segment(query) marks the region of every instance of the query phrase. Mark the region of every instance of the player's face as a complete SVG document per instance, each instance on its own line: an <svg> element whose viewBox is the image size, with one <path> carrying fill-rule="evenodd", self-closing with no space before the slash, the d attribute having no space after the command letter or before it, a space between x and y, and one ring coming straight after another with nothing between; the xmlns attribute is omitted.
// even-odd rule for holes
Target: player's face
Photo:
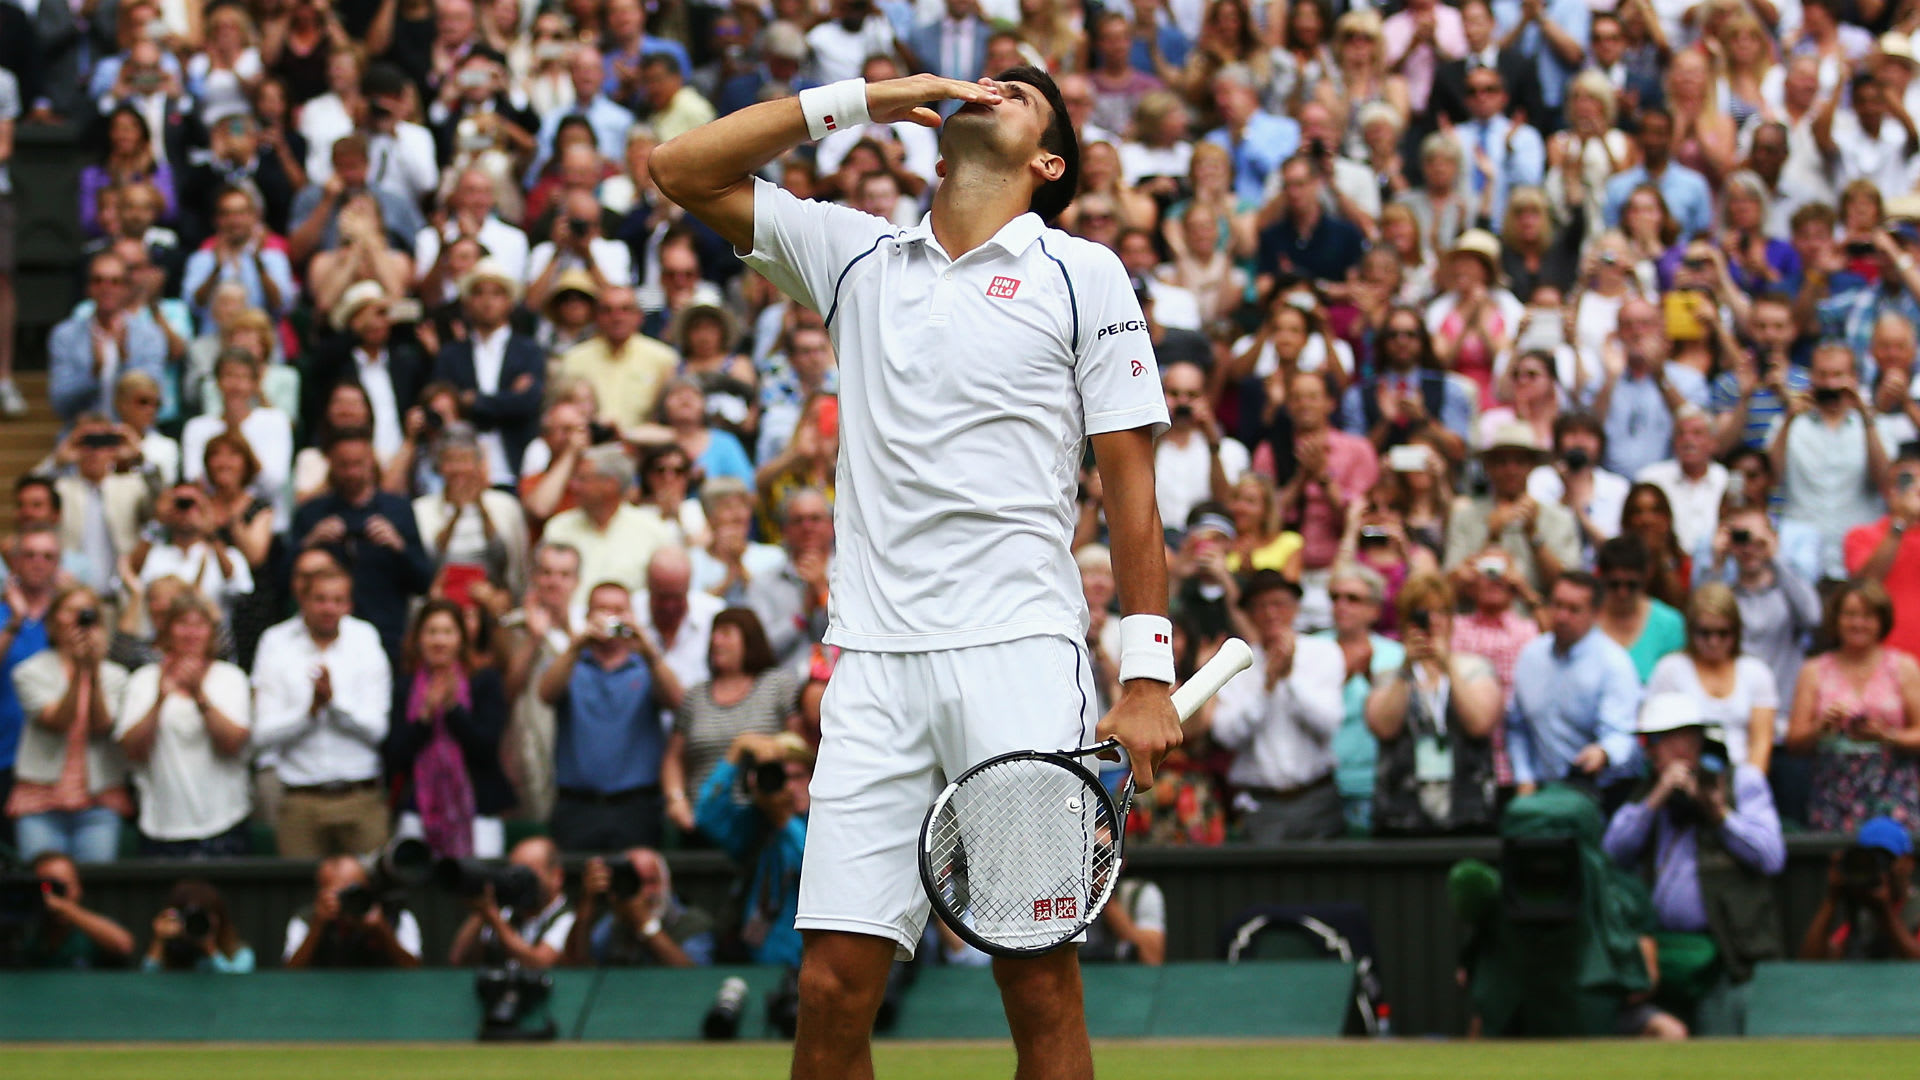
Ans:
<svg viewBox="0 0 1920 1080"><path fill-rule="evenodd" d="M978 82L999 91L1002 97L1000 104L970 103L955 112L941 127L941 151L945 156L964 155L971 143L1004 160L1026 162L1042 157L1052 160L1057 171L1065 164L1041 149L1040 140L1054 119L1051 107L1037 87L1021 82L1005 82L983 77Z"/></svg>

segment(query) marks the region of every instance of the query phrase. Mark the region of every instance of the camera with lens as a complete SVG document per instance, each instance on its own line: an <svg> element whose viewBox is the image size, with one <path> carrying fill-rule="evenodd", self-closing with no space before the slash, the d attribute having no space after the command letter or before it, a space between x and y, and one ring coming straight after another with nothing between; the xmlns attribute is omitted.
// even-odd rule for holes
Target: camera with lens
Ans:
<svg viewBox="0 0 1920 1080"><path fill-rule="evenodd" d="M1361 527L1358 537L1358 541L1361 546L1380 546L1388 544L1392 539L1392 535L1386 528L1370 525Z"/></svg>
<svg viewBox="0 0 1920 1080"><path fill-rule="evenodd" d="M1182 404L1174 407L1171 412L1171 420L1176 422L1185 421L1190 422L1194 419L1195 413L1192 405Z"/></svg>
<svg viewBox="0 0 1920 1080"><path fill-rule="evenodd" d="M543 1015L553 987L553 980L548 972L525 969L513 963L503 967L484 969L476 975L475 991L481 1003L483 1012L478 1038L482 1041L546 1041L557 1037L557 1026L549 1014L539 1023L528 1026L529 1019Z"/></svg>
<svg viewBox="0 0 1920 1080"><path fill-rule="evenodd" d="M1732 543L1738 545L1746 545L1753 541L1754 535L1750 529L1742 528L1736 528L1729 531L1729 537Z"/></svg>
<svg viewBox="0 0 1920 1080"><path fill-rule="evenodd" d="M760 761L752 753L743 753L738 765L738 781L741 794L748 797L776 793L786 786L787 780L786 764L781 760Z"/></svg>
<svg viewBox="0 0 1920 1080"><path fill-rule="evenodd" d="M609 637L619 639L629 639L637 637L637 631L633 626L619 619L613 619L606 623L605 632Z"/></svg>
<svg viewBox="0 0 1920 1080"><path fill-rule="evenodd" d="M1819 405L1831 405L1839 403L1843 399L1845 391L1841 388L1835 387L1815 387L1812 391L1812 400Z"/></svg>
<svg viewBox="0 0 1920 1080"><path fill-rule="evenodd" d="M1856 846L1844 850L1839 861L1843 892L1850 901L1856 904L1865 903L1874 891L1890 878L1894 856L1883 848Z"/></svg>
<svg viewBox="0 0 1920 1080"><path fill-rule="evenodd" d="M532 869L517 865L495 866L478 859L446 857L433 868L433 879L441 889L465 899L479 898L491 885L496 905L523 915L533 913L542 907L541 885Z"/></svg>
<svg viewBox="0 0 1920 1080"><path fill-rule="evenodd" d="M614 897L621 900L630 900L641 892L643 884L639 871L623 856L618 856L619 861L610 865L610 881L609 890Z"/></svg>
<svg viewBox="0 0 1920 1080"><path fill-rule="evenodd" d="M205 942L212 934L213 927L211 915L203 908L197 905L182 905L176 912L182 924L182 938L196 944Z"/></svg>
<svg viewBox="0 0 1920 1080"><path fill-rule="evenodd" d="M1561 456L1562 462L1569 471L1577 472L1586 468L1592 464L1592 460L1585 447L1573 447L1566 450Z"/></svg>

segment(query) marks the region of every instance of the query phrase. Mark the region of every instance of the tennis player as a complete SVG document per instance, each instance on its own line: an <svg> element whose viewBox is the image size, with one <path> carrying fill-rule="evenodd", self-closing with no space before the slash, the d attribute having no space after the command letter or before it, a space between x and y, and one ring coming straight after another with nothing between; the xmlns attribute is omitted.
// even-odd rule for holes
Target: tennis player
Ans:
<svg viewBox="0 0 1920 1080"><path fill-rule="evenodd" d="M836 553L827 641L845 649L826 693L796 923L806 937L793 1077L810 1080L871 1077L870 1034L892 960L912 956L929 910L917 869L917 829L941 785L979 761L1014 750L1078 748L1112 734L1126 747L1140 786L1181 734L1169 693L1173 672L1164 545L1154 496L1153 439L1168 423L1146 326L1122 265L1111 251L1046 226L1072 200L1078 181L1078 143L1059 92L1047 74L1024 66L975 83L924 75L869 84L851 79L738 111L658 147L650 167L661 192L715 229L790 298L823 314L839 355L842 438L836 478ZM793 146L850 126L906 120L940 128L940 183L929 215L911 229L845 207L800 200L754 173ZM1092 1077L1076 950L994 962L1024 1080ZM1083 648L1087 613L1070 547L1080 455L1090 439L1101 475L1123 618L1122 699L1097 719L1091 672ZM964 103L942 124L934 105L950 99Z"/></svg>

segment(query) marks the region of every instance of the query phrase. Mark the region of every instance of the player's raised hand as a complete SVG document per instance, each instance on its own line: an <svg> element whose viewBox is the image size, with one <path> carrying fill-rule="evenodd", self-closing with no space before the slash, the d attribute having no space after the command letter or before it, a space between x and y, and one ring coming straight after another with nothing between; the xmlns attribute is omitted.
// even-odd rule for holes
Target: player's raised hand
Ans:
<svg viewBox="0 0 1920 1080"><path fill-rule="evenodd" d="M1152 788L1155 770L1167 754L1182 742L1183 734L1179 717L1172 703L1168 685L1153 680L1135 679L1125 684L1120 699L1099 723L1096 732L1097 739L1115 738L1126 751L1137 789L1143 791Z"/></svg>
<svg viewBox="0 0 1920 1080"><path fill-rule="evenodd" d="M906 121L932 128L941 125L941 116L931 103L948 100L996 105L1003 100L997 88L984 80L978 83L940 77L932 74L920 74L908 77L869 83L867 87L868 109L871 122L878 124Z"/></svg>

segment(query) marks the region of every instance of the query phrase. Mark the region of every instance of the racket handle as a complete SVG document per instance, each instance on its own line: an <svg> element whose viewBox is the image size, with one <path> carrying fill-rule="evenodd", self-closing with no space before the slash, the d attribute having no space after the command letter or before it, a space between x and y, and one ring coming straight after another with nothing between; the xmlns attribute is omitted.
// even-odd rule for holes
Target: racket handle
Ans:
<svg viewBox="0 0 1920 1080"><path fill-rule="evenodd" d="M1240 638L1229 638L1221 646L1214 656L1189 680L1173 692L1172 701L1182 722L1187 720L1231 679L1252 666L1253 654L1249 645Z"/></svg>

